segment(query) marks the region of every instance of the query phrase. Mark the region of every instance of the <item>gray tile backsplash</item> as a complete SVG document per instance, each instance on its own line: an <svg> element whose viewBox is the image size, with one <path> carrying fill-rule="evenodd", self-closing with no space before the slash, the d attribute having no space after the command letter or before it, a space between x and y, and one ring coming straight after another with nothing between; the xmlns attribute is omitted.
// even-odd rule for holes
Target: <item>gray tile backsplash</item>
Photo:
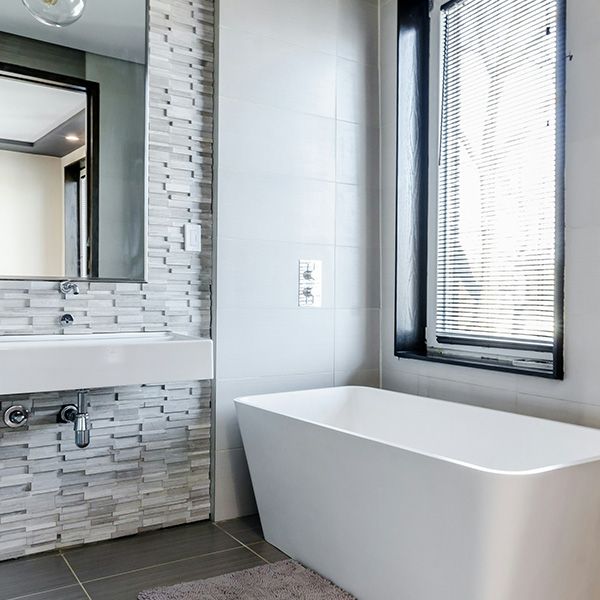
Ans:
<svg viewBox="0 0 600 600"><path fill-rule="evenodd" d="M91 445L83 451L75 446L70 426L56 424L56 413L62 404L74 401L72 392L0 398L2 410L13 403L23 403L33 411L27 430L0 429L0 560L207 518L210 512L211 383L205 382L182 383L97 390L90 393L90 412L93 428ZM214 54L214 0L151 0L150 37L148 284L83 283L80 296L64 299L54 282L0 282L0 335L59 333L58 317L67 310L76 317L71 332L153 331L168 330L209 337L211 332L213 109ZM202 224L202 254L183 251L183 225L187 222Z"/></svg>

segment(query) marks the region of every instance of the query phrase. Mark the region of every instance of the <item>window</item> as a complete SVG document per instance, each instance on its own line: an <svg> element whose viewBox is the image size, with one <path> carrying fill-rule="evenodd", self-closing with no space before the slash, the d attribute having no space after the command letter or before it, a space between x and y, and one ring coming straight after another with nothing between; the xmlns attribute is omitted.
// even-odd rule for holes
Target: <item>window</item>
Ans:
<svg viewBox="0 0 600 600"><path fill-rule="evenodd" d="M397 272L396 354L558 377L562 377L563 241L564 19L564 0L453 0L442 5L436 0L430 15L425 16L424 2L412 2L412 11L399 12L399 76L398 237L407 231L404 219L411 220L413 233L422 239L412 243L413 270L406 269L406 242L398 239ZM419 68L411 68L416 99L420 98L420 117L407 100L411 88L401 77L412 52L429 53ZM416 144L402 142L412 119L412 127L429 127ZM419 280L408 295L404 290L409 272ZM412 171L421 171L419 181L402 162L412 160ZM415 179L408 189L402 173ZM414 309L407 321L407 303Z"/></svg>

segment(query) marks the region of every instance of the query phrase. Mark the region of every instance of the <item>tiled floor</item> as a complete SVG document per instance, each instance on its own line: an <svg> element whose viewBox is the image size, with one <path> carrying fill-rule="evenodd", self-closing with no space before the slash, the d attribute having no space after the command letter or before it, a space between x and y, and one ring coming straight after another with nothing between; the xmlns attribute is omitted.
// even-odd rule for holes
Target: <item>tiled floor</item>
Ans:
<svg viewBox="0 0 600 600"><path fill-rule="evenodd" d="M138 592L144 589L211 577L284 559L287 557L263 540L261 528L257 516L214 524L207 522L177 527L39 556L0 563L0 600L136 600Z"/></svg>

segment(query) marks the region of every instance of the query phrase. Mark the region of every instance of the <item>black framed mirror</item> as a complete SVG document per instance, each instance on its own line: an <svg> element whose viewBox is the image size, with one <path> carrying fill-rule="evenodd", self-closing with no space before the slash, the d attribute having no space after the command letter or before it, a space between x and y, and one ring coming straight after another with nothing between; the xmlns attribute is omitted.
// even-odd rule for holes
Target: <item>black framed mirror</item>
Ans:
<svg viewBox="0 0 600 600"><path fill-rule="evenodd" d="M79 19L65 27L50 27L35 19L20 0L11 0L0 7L0 279L144 281L146 276L147 166L147 36L148 7L146 0L105 0L101 3L87 2Z"/></svg>

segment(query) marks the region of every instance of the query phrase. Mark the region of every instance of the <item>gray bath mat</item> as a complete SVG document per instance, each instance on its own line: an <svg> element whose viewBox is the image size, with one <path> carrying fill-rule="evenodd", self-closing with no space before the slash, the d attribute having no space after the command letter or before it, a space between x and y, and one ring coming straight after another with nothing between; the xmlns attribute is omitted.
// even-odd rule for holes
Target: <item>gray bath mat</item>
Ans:
<svg viewBox="0 0 600 600"><path fill-rule="evenodd" d="M138 600L354 600L354 598L319 575L307 569L295 561L287 560L213 578L145 591L139 594Z"/></svg>

